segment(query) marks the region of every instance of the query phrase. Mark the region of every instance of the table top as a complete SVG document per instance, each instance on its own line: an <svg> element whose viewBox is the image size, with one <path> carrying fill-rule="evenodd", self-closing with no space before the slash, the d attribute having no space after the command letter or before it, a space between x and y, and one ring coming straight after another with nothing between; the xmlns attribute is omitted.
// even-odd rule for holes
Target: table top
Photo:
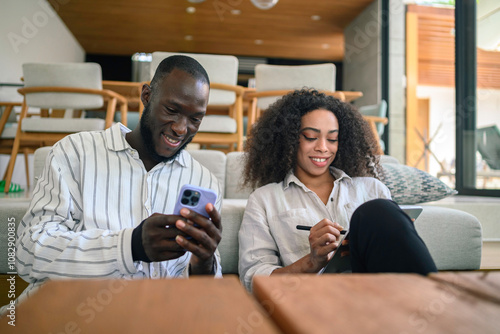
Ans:
<svg viewBox="0 0 500 334"><path fill-rule="evenodd" d="M27 300L16 308L16 325L14 331L7 325L8 317L0 320L0 333L5 327L16 333L78 333L198 333L280 333L278 329L265 313L263 309L246 291L235 276L228 276L222 279L215 279L211 277L192 277L187 279L137 280L91 280L51 281L44 285Z"/></svg>
<svg viewBox="0 0 500 334"><path fill-rule="evenodd" d="M255 277L253 289L256 297L283 331L287 333L475 333L498 333L500 326L500 303L463 289L458 283L452 284L433 278L410 274L342 274L338 275L306 275ZM500 295L500 289L488 290L487 295L491 294ZM490 281L495 277L497 283L500 273L491 276ZM460 280L453 278L456 283Z"/></svg>

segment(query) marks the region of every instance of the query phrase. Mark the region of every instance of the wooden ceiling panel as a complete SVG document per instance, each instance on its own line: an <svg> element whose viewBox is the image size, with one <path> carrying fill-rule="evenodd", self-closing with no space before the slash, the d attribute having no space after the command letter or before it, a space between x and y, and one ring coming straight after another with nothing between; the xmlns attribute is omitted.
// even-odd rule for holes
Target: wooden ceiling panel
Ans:
<svg viewBox="0 0 500 334"><path fill-rule="evenodd" d="M62 19L87 53L122 55L131 55L136 52L149 52L158 51L212 53L282 58L341 61L343 57L344 47L343 29L374 0L319 0L308 2L301 0L280 0L276 6L269 10L259 10L248 0L208 0L199 4L192 4L185 0L149 0L145 1L129 0L75 0L54 7ZM193 7L197 10L192 14L187 13L186 7ZM321 16L321 20L312 20L313 15ZM234 15L236 9L240 14Z"/></svg>

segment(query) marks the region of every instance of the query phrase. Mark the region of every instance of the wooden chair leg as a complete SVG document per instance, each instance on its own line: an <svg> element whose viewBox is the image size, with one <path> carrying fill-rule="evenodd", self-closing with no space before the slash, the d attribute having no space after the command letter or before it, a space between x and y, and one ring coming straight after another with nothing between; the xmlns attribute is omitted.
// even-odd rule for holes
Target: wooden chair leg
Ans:
<svg viewBox="0 0 500 334"><path fill-rule="evenodd" d="M15 164L19 149L20 143L19 137L20 136L16 135L12 149L10 160L7 168L5 180L4 192L8 194L11 183Z"/></svg>
<svg viewBox="0 0 500 334"><path fill-rule="evenodd" d="M7 167L6 169L3 176L2 180L6 180L8 169Z"/></svg>
<svg viewBox="0 0 500 334"><path fill-rule="evenodd" d="M27 188L28 190L30 186L30 182L29 165L29 151L26 147L23 151L24 151L25 162L26 180L27 184Z"/></svg>

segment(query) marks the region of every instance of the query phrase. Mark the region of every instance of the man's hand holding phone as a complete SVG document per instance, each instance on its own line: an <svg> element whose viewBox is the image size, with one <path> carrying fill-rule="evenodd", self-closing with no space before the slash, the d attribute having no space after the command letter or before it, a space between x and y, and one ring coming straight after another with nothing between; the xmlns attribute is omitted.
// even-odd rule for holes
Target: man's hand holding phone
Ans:
<svg viewBox="0 0 500 334"><path fill-rule="evenodd" d="M176 236L176 242L186 250L192 253L190 265L191 274L213 274L214 264L215 259L214 256L215 251L221 239L222 230L220 213L216 210L212 203L208 203L205 207L210 219L192 210L185 208L180 210L181 216L187 220L178 220L176 223L176 228L192 238L189 239L182 235Z"/></svg>
<svg viewBox="0 0 500 334"><path fill-rule="evenodd" d="M186 251L191 252L190 270L191 274L213 274L214 262L214 253L221 239L221 219L220 214L214 207L216 196L215 191L187 185L182 188L173 215L154 214L142 222L134 231L132 237L132 250L134 261L138 260L147 262L171 260L184 255Z"/></svg>

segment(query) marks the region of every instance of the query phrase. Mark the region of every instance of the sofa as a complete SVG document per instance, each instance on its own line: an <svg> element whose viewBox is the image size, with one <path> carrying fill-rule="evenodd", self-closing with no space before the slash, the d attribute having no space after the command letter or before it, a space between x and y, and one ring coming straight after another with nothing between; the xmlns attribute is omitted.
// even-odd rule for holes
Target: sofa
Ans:
<svg viewBox="0 0 500 334"><path fill-rule="evenodd" d="M482 232L480 222L473 216L459 210L434 206L423 206L423 210L415 223L418 232L426 244L439 270L472 270L479 269L481 260L482 240ZM243 164L242 160L244 152L231 152L227 154L213 150L189 150L193 157L213 172L221 183L224 194L221 216L223 229L222 234L222 239L219 245L223 274L238 274L238 233L248 197L251 190L240 186ZM436 182L432 177L424 172L412 169L399 163L396 159L384 155L381 159L384 172L383 178L390 184L389 188L393 194L393 198L400 204L416 204L420 201L427 201L436 200L436 196L450 196L454 191L445 188L438 194L431 192L437 188L431 182ZM0 199L0 265L0 274L5 274L9 272L7 265L7 246L8 238L7 221L14 221L18 224L21 220L29 205L29 197L7 198ZM36 176L40 174L50 147L37 149L34 155L34 170ZM418 180L412 179L412 175L418 175ZM417 186L418 182L422 181L423 185ZM417 191L408 191L412 189Z"/></svg>

